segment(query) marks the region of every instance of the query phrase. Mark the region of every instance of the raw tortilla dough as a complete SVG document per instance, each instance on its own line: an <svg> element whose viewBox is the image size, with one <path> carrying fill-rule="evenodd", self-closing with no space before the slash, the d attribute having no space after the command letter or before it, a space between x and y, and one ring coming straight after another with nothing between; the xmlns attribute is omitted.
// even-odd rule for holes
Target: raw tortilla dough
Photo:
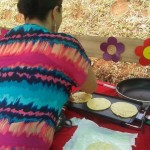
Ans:
<svg viewBox="0 0 150 150"><path fill-rule="evenodd" d="M118 150L118 148L112 144L111 143L101 142L95 142L97 143L93 143L89 145L86 149L87 150Z"/></svg>
<svg viewBox="0 0 150 150"><path fill-rule="evenodd" d="M118 116L125 118L128 118L133 116L137 114L138 110L137 110L136 106L135 106L132 104L125 102L115 102L117 103L113 103L111 106L111 108L112 112Z"/></svg>
<svg viewBox="0 0 150 150"><path fill-rule="evenodd" d="M94 98L90 100L87 102L87 107L93 110L104 110L110 107L111 103L108 99L104 98Z"/></svg>
<svg viewBox="0 0 150 150"><path fill-rule="evenodd" d="M90 94L83 92L77 92L73 94L72 93L72 98L73 98L72 102L77 103L83 103L88 101L92 98L92 94Z"/></svg>

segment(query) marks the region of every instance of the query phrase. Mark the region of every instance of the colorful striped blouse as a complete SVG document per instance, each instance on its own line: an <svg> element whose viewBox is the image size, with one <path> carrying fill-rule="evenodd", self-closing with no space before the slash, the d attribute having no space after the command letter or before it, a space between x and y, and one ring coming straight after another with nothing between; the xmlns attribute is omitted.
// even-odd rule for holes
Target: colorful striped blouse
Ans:
<svg viewBox="0 0 150 150"><path fill-rule="evenodd" d="M44 27L33 24L24 24L9 31L0 42L0 150L48 150L51 146L58 118L62 108L70 96L72 86L81 86L84 82L87 76L89 65L90 67L90 62L83 48L77 39L67 34L61 33L51 33Z"/></svg>

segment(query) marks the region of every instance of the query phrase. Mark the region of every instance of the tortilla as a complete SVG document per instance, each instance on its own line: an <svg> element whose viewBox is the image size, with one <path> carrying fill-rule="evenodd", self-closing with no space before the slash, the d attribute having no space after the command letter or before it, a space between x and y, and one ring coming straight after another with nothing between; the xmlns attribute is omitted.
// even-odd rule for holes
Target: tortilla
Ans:
<svg viewBox="0 0 150 150"><path fill-rule="evenodd" d="M111 109L114 114L121 117L126 118L132 117L138 113L138 111L136 107L137 106L135 106L132 104L125 102L115 102L117 103L113 103L111 106Z"/></svg>
<svg viewBox="0 0 150 150"><path fill-rule="evenodd" d="M73 94L72 95L72 102L77 103L82 103L87 102L92 98L92 94L90 94L83 92L77 92Z"/></svg>
<svg viewBox="0 0 150 150"><path fill-rule="evenodd" d="M92 99L87 102L87 107L90 109L99 111L97 110L104 110L110 107L111 103L108 99L104 98L94 98Z"/></svg>
<svg viewBox="0 0 150 150"><path fill-rule="evenodd" d="M110 143L102 142L95 142L97 143L93 143L89 145L86 149L87 150L118 150L118 148L114 145Z"/></svg>

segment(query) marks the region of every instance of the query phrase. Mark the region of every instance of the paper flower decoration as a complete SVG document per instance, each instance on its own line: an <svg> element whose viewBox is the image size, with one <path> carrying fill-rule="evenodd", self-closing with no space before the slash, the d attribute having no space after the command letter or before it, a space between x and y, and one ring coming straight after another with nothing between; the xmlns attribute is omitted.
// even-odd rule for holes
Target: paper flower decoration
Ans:
<svg viewBox="0 0 150 150"><path fill-rule="evenodd" d="M8 31L7 29L0 29L0 39L2 39Z"/></svg>
<svg viewBox="0 0 150 150"><path fill-rule="evenodd" d="M118 43L116 38L114 37L109 37L107 43L103 43L100 45L100 49L104 52L103 57L103 59L107 61L111 60L115 62L118 62L120 59L121 52L122 54L125 50L125 47L123 43Z"/></svg>
<svg viewBox="0 0 150 150"><path fill-rule="evenodd" d="M141 65L145 66L150 64L150 37L148 40L147 38L144 42L144 45L143 46L139 46L135 48L135 54L140 57L139 62Z"/></svg>

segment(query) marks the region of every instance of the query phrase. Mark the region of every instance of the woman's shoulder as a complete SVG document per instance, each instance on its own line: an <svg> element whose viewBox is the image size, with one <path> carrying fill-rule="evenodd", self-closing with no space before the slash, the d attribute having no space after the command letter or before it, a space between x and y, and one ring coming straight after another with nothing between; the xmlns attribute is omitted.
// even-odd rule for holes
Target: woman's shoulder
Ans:
<svg viewBox="0 0 150 150"><path fill-rule="evenodd" d="M65 41L72 42L78 44L79 44L79 42L76 38L75 36L74 38L74 36L67 33L63 33L59 32L61 33L51 33L51 35L55 36L57 38L61 38L63 40L67 40Z"/></svg>
<svg viewBox="0 0 150 150"><path fill-rule="evenodd" d="M75 38L75 37L67 33L57 32L59 33L55 33L61 35L62 36L71 38Z"/></svg>

